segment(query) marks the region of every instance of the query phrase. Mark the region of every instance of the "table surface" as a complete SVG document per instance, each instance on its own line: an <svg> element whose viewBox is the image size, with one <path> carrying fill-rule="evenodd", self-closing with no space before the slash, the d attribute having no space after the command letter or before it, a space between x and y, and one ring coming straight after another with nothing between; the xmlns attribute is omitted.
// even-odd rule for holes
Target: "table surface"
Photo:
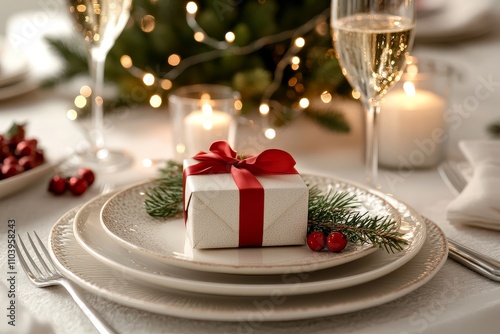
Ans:
<svg viewBox="0 0 500 334"><path fill-rule="evenodd" d="M473 272L451 260L447 260L444 266L430 282L406 296L381 306L350 314L298 321L262 323L255 324L248 328L236 322L220 322L198 321L154 314L119 305L85 291L88 301L121 333L218 333L222 332L273 333L301 332L308 333L354 332L360 333L469 333L482 327L481 333L496 333L500 324L500 285ZM54 197L46 191L48 176L22 191L0 200L0 244L5 245L8 220L15 219L17 232L21 234L35 230L43 240L47 239L51 227L69 209L84 203L99 194L100 187L106 183L119 187L156 176L155 166L147 168L142 165L143 158L164 159L172 156L168 112L164 109L126 109L109 116L106 136L110 147L125 148L135 159L132 167L122 172L112 173L99 173L96 184L80 197ZM458 43L416 44L415 54L445 60L460 70L462 79L456 82L451 102L452 108L466 105L477 89L485 80L491 82L492 94L465 114L458 125L450 130L450 140L446 143L448 159L460 159L457 142L463 139L487 138L486 126L500 119L498 108L500 104L500 67L497 62L500 51L500 22L493 32L487 35ZM362 115L359 104L344 102L341 106L354 129L348 134L331 133L306 119L302 119L279 131L276 139L270 143L255 135L239 141L241 147L275 147L287 150L296 158L300 172L334 176L363 183L363 166ZM78 91L78 82L50 91L38 91L18 99L0 102L0 126L3 130L14 120L28 122L28 134L37 137L52 161L63 157L84 142L82 123L67 120L66 113ZM446 235L500 259L500 233L475 228L451 226L446 220L446 207L455 196L444 184L435 168L411 171L381 170L380 179L384 191L407 203L440 226ZM63 288L39 289L33 287L22 272L17 275L17 328L5 325L6 292L4 293L7 277L5 246L0 250L2 318L0 332L15 333L91 333L96 331Z"/></svg>

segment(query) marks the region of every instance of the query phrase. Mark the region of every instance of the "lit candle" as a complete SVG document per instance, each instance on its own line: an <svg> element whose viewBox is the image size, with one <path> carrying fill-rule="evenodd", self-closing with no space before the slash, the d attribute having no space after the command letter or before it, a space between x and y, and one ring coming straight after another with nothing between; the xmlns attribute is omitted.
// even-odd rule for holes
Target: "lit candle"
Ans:
<svg viewBox="0 0 500 334"><path fill-rule="evenodd" d="M408 81L403 84L403 90L396 90L389 93L383 100L380 118L379 153L379 163L387 167L400 168L429 167L437 164L441 158L441 146L445 134L444 115L446 108L446 102L442 97L428 90L416 89L412 82Z"/></svg>
<svg viewBox="0 0 500 334"><path fill-rule="evenodd" d="M202 100L202 109L193 111L186 116L184 120L186 135L186 148L189 154L195 154L201 151L207 151L211 143L218 140L227 140L231 123L231 116L227 113L213 109L209 100Z"/></svg>

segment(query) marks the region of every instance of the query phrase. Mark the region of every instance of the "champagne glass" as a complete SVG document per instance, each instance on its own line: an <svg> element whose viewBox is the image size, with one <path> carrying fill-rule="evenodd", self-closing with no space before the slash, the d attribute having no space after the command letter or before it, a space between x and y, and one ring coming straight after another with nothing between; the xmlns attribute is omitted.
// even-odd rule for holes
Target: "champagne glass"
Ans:
<svg viewBox="0 0 500 334"><path fill-rule="evenodd" d="M103 100L102 95L104 80L104 65L108 53L123 30L129 18L132 0L66 0L70 13L75 22L75 29L83 36L88 52L90 73L92 80L92 95L91 112L92 124L89 136L92 142L91 150L80 157L81 162L92 166L97 169L109 171L124 168L132 162L131 158L123 152L106 148L104 139L103 126Z"/></svg>
<svg viewBox="0 0 500 334"><path fill-rule="evenodd" d="M414 0L332 0L332 11L331 20L332 34L335 51L343 72L352 87L358 91L365 111L366 143L365 165L368 183L378 188L378 120L380 112L381 99L400 78L407 61L414 37L415 21Z"/></svg>

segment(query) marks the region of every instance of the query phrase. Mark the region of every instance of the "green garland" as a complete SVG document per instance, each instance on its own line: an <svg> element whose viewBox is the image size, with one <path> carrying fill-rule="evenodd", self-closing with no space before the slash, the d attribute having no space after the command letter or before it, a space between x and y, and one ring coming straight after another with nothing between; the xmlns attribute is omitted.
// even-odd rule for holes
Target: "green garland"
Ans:
<svg viewBox="0 0 500 334"><path fill-rule="evenodd" d="M120 95L111 102L105 99L105 110L124 105L129 106L147 104L151 95L159 93L165 102L171 90L165 91L156 86L147 87L142 82L142 78L135 77L119 63L123 55L130 55L134 66L143 71L153 73L160 79L173 68L167 61L168 55L177 54L183 59L215 50L211 47L193 40L193 31L186 22L186 1L172 0L151 1L147 0L135 0L130 21L110 52L106 62L106 79L117 85ZM236 38L232 45L245 46L254 41L284 32L294 30L329 8L331 0L268 0L264 1L196 0L199 8L195 18L208 35L218 40L224 40L225 32L234 31ZM295 105L300 98L319 99L321 93L328 90L331 94L347 95L351 90L332 52L332 45L327 17L316 28L302 35L307 42L297 55L301 58L299 70L285 69L278 89L271 98L283 107L273 110L272 123L277 126L286 124L302 113L292 112L297 109ZM270 85L278 62L291 44L290 39L266 45L251 54L240 55L224 51L220 57L191 66L174 79L172 89L186 85L204 83L228 85L241 93L245 112L256 110L266 89ZM49 38L48 42L63 61L64 70L56 76L45 81L44 86L52 86L81 74L89 73L86 54L79 39L70 38L65 40ZM349 132L349 124L340 112L319 112L312 103L303 115L334 131ZM154 22L154 28L151 32L145 28L145 17ZM297 86L290 86L290 80L297 81ZM88 106L78 110L82 115Z"/></svg>
<svg viewBox="0 0 500 334"><path fill-rule="evenodd" d="M314 185L308 185L309 189L308 218L308 233L319 231L328 234L333 231L341 231L350 242L363 244L371 243L390 252L401 251L408 241L398 231L396 222L389 217L379 216L371 216L367 213L362 213L357 210L360 205L355 196L345 192L323 193ZM169 161L165 167L159 170L161 176L156 186L146 193L145 208L148 214L155 217L173 217L182 215L182 198L183 194L182 185L182 165Z"/></svg>

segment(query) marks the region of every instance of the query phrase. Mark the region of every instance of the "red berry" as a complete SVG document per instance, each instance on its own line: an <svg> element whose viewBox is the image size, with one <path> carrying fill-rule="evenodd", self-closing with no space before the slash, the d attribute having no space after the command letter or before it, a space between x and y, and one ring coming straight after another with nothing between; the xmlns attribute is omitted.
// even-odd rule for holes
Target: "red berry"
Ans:
<svg viewBox="0 0 500 334"><path fill-rule="evenodd" d="M307 243L310 249L318 252L324 249L325 245L325 235L321 232L316 231L311 233L310 233L307 238Z"/></svg>
<svg viewBox="0 0 500 334"><path fill-rule="evenodd" d="M74 176L69 179L68 183L68 187L72 194L76 196L78 196L82 194L87 190L88 186L88 182L83 178L77 177L78 176Z"/></svg>
<svg viewBox="0 0 500 334"><path fill-rule="evenodd" d="M15 155L20 156L26 156L34 154L36 150L37 143L36 139L31 139L27 140L23 140L18 143L16 147L15 154Z"/></svg>
<svg viewBox="0 0 500 334"><path fill-rule="evenodd" d="M40 165L44 163L45 159L43 151L44 150L38 149L35 152L34 158L35 166L36 166Z"/></svg>
<svg viewBox="0 0 500 334"><path fill-rule="evenodd" d="M48 190L49 191L56 195L60 195L64 193L65 192L67 188L67 184L65 179L59 175L55 175L50 181L49 185Z"/></svg>
<svg viewBox="0 0 500 334"><path fill-rule="evenodd" d="M22 167L16 164L3 164L1 168L1 173L3 178L7 178L12 177L21 173L24 171Z"/></svg>
<svg viewBox="0 0 500 334"><path fill-rule="evenodd" d="M18 164L22 167L23 167L25 171L28 170L33 169L31 168L35 167L35 164L33 156L24 156L19 159Z"/></svg>
<svg viewBox="0 0 500 334"><path fill-rule="evenodd" d="M342 233L337 231L330 233L327 238L326 243L327 248L334 252L339 252L343 250L346 246L347 244L347 240L346 236Z"/></svg>
<svg viewBox="0 0 500 334"><path fill-rule="evenodd" d="M16 165L18 163L18 159L14 156L11 155L7 157L3 160L3 164L6 165Z"/></svg>
<svg viewBox="0 0 500 334"><path fill-rule="evenodd" d="M77 171L77 175L86 180L89 186L93 184L95 180L95 176L94 172L90 169L86 168L79 168Z"/></svg>

